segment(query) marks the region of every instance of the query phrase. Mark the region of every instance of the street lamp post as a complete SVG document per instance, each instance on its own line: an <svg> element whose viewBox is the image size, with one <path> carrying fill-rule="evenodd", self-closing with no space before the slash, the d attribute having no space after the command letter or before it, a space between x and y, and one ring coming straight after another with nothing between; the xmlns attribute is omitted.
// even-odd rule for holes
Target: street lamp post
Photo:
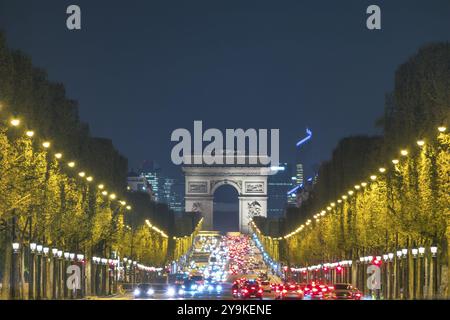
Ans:
<svg viewBox="0 0 450 320"><path fill-rule="evenodd" d="M396 256L396 298L403 298L403 276L402 272L401 263L402 251L397 249Z"/></svg>
<svg viewBox="0 0 450 320"><path fill-rule="evenodd" d="M437 262L437 253L438 249L436 245L434 245L430 247L430 250L432 254L433 273L432 282L432 298L436 298L437 297L438 289L438 276L437 271L438 273Z"/></svg>
<svg viewBox="0 0 450 320"><path fill-rule="evenodd" d="M63 252L62 250L58 250L57 252L58 268L58 277L57 296L58 298L62 298L63 296L63 290L62 286L64 286L62 275L63 270L62 269L62 260Z"/></svg>
<svg viewBox="0 0 450 320"><path fill-rule="evenodd" d="M57 281L58 270L57 265L57 254L58 250L57 248L53 248L52 250L52 254L53 272L52 291L52 298L55 299L56 299L57 291L56 292L57 285L56 287Z"/></svg>
<svg viewBox="0 0 450 320"><path fill-rule="evenodd" d="M423 299L424 297L424 286L426 282L425 280L424 273L424 266L425 268L424 261L424 257L425 249L424 247L420 247L418 248L419 256L419 262L418 260L419 266L419 270L418 268L419 275L418 277L419 281L418 294L418 298Z"/></svg>
<svg viewBox="0 0 450 320"><path fill-rule="evenodd" d="M84 255L82 254L77 254L76 257L80 265L81 274L80 275L81 279L80 280L80 297L81 299L84 295L85 281L84 276L85 272L84 263Z"/></svg>
<svg viewBox="0 0 450 320"><path fill-rule="evenodd" d="M417 299L417 295L418 281L419 281L417 273L418 268L417 263L418 248L414 248L411 250L413 257L413 288L412 297L413 299Z"/></svg>
<svg viewBox="0 0 450 320"><path fill-rule="evenodd" d="M70 257L70 253L68 252L64 252L64 256L63 269L64 270L63 273L64 274L63 278L64 298L66 298L69 296L68 292L68 288L66 284L67 282L67 271L66 273L68 262L69 264Z"/></svg>
<svg viewBox="0 0 450 320"><path fill-rule="evenodd" d="M389 254L388 252L388 257L389 283L389 290L388 299L393 299L394 295L395 286L394 285L395 273L393 264L394 254L395 253L390 252Z"/></svg>
<svg viewBox="0 0 450 320"><path fill-rule="evenodd" d="M41 275L42 277L41 270L41 256L43 248L43 246L42 245L38 245L36 246L37 254L37 276L36 283L37 297L36 297L39 301L41 298Z"/></svg>
<svg viewBox="0 0 450 320"><path fill-rule="evenodd" d="M42 255L43 262L42 275L43 273L42 280L43 296L46 300L47 298L47 261L48 257L49 249L48 247L44 247L43 250L43 257Z"/></svg>
<svg viewBox="0 0 450 320"><path fill-rule="evenodd" d="M408 277L409 279L408 256L408 250L409 249L405 248L401 250L404 264L402 270L403 277L402 275L403 281L402 280L403 285L403 299L408 299L409 295L409 290L408 286L409 284Z"/></svg>
<svg viewBox="0 0 450 320"><path fill-rule="evenodd" d="M12 300L17 298L17 284L18 286L17 279L17 271L16 273L17 266L17 262L20 246L21 245L17 242L13 242L12 245L13 250L12 255L12 259L11 280L11 288L10 286L11 293L10 291Z"/></svg>
<svg viewBox="0 0 450 320"><path fill-rule="evenodd" d="M28 296L29 294L29 300L35 299L34 298L34 283L35 279L34 275L35 263L35 255L37 243L30 243L30 255L31 253L30 262L30 268L29 266L30 272L29 287L29 291Z"/></svg>

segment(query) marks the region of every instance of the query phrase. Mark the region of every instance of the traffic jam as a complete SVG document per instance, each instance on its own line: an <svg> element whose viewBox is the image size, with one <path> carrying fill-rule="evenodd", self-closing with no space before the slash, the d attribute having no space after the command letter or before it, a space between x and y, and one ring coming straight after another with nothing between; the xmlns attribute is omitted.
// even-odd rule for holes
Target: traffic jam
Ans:
<svg viewBox="0 0 450 320"><path fill-rule="evenodd" d="M172 274L156 283L138 284L134 292L134 298L139 299L143 298L162 299L216 299L225 300L229 299L242 300L254 299L259 300L359 300L363 297L359 290L348 283L339 283L331 284L318 281L312 281L308 283L300 283L286 278L282 272L277 272L277 266L273 261L269 261L267 255L262 252L262 248L257 240L248 236L237 233L231 233L224 236L219 235L199 236L196 240L186 267L180 272Z"/></svg>

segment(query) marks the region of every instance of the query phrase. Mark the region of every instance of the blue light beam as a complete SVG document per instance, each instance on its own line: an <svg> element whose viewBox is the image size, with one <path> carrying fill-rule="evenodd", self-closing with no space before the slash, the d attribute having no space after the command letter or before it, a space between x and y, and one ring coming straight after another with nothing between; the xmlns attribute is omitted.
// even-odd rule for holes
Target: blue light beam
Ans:
<svg viewBox="0 0 450 320"><path fill-rule="evenodd" d="M305 143L307 141L311 139L312 135L312 131L307 128L306 127L306 132L307 136L303 139L297 142L296 146L298 147Z"/></svg>

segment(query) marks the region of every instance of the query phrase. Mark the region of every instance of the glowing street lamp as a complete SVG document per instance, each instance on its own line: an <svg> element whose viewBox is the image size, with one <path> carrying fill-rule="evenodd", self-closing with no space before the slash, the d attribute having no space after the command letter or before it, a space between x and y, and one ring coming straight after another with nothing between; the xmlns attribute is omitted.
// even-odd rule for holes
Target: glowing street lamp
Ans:
<svg viewBox="0 0 450 320"><path fill-rule="evenodd" d="M36 248L39 255L41 253L43 249L43 245L37 245Z"/></svg>
<svg viewBox="0 0 450 320"><path fill-rule="evenodd" d="M42 146L45 148L49 148L51 145L51 143L47 141L46 141L42 143Z"/></svg>
<svg viewBox="0 0 450 320"><path fill-rule="evenodd" d="M399 160L397 159L393 159L392 161L393 165L394 163L395 165L399 163Z"/></svg>
<svg viewBox="0 0 450 320"><path fill-rule="evenodd" d="M44 255L47 256L49 252L49 247L44 247L43 250Z"/></svg>
<svg viewBox="0 0 450 320"><path fill-rule="evenodd" d="M402 149L404 150L400 150L402 151L400 152L402 156L407 156L408 155L408 151L406 149Z"/></svg>
<svg viewBox="0 0 450 320"><path fill-rule="evenodd" d="M90 176L85 179L89 182L92 182L93 181L93 177L91 176Z"/></svg>
<svg viewBox="0 0 450 320"><path fill-rule="evenodd" d="M380 173L383 173L387 170L383 167L380 167L379 170Z"/></svg>
<svg viewBox="0 0 450 320"><path fill-rule="evenodd" d="M421 147L424 146L425 142L422 140L418 140L417 143L417 145Z"/></svg>
<svg viewBox="0 0 450 320"><path fill-rule="evenodd" d="M388 253L388 257L390 261L392 261L394 257L394 253Z"/></svg>
<svg viewBox="0 0 450 320"><path fill-rule="evenodd" d="M377 176L376 175L372 175L371 174L370 179L374 181L375 179L376 181Z"/></svg>
<svg viewBox="0 0 450 320"><path fill-rule="evenodd" d="M103 188L104 190L104 185L103 184L99 184L98 187L98 188L102 190Z"/></svg>
<svg viewBox="0 0 450 320"><path fill-rule="evenodd" d="M34 136L34 131L30 131L32 130L28 131L27 130L26 135L31 138L32 137Z"/></svg>
<svg viewBox="0 0 450 320"><path fill-rule="evenodd" d="M75 167L75 162L70 162L69 161L68 166L71 168Z"/></svg>
<svg viewBox="0 0 450 320"><path fill-rule="evenodd" d="M431 254L432 252L433 257L435 257L438 249L437 246L431 246L430 248Z"/></svg>
<svg viewBox="0 0 450 320"><path fill-rule="evenodd" d="M61 159L62 158L62 154L60 153L56 153L55 156L57 159Z"/></svg>
<svg viewBox="0 0 450 320"><path fill-rule="evenodd" d="M83 172L79 172L78 175L81 177L85 177L86 173L82 171Z"/></svg>
<svg viewBox="0 0 450 320"><path fill-rule="evenodd" d="M442 133L446 131L447 128L444 126L440 126L439 128L438 126L438 131Z"/></svg>
<svg viewBox="0 0 450 320"><path fill-rule="evenodd" d="M413 248L411 251L415 259L417 257L418 253L418 249L417 248Z"/></svg>
<svg viewBox="0 0 450 320"><path fill-rule="evenodd" d="M37 244L35 243L30 243L30 248L33 253L35 252Z"/></svg>
<svg viewBox="0 0 450 320"><path fill-rule="evenodd" d="M57 248L53 248L52 250L52 254L55 258L57 256L58 250Z"/></svg>
<svg viewBox="0 0 450 320"><path fill-rule="evenodd" d="M20 245L18 242L14 242L13 244L12 242L12 246L14 253L17 253L19 251Z"/></svg>
<svg viewBox="0 0 450 320"><path fill-rule="evenodd" d="M67 260L69 260L70 256L70 253L68 252L64 252L64 258Z"/></svg>
<svg viewBox="0 0 450 320"><path fill-rule="evenodd" d="M109 195L110 199L112 199L112 200L116 199L116 195L113 193Z"/></svg>
<svg viewBox="0 0 450 320"><path fill-rule="evenodd" d="M418 249L420 256L423 256L425 252L425 248L423 247L419 247Z"/></svg>
<svg viewBox="0 0 450 320"><path fill-rule="evenodd" d="M402 253L404 257L406 257L408 252L408 249L404 248L403 250L402 248Z"/></svg>
<svg viewBox="0 0 450 320"><path fill-rule="evenodd" d="M16 119L12 119L10 122L11 125L15 127L19 126L20 124L20 120L15 118Z"/></svg>

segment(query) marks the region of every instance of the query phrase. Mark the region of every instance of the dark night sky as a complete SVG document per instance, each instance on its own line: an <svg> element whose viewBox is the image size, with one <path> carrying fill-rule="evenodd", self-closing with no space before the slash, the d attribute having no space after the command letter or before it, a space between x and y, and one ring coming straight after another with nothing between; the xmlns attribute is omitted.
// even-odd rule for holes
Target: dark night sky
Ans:
<svg viewBox="0 0 450 320"><path fill-rule="evenodd" d="M173 1L122 1L62 0L44 1L0 0L0 28L5 29L10 47L22 49L32 56L35 64L48 70L50 79L64 83L69 97L79 101L81 118L90 124L93 135L112 138L116 146L130 160L130 167L135 167L144 159L155 159L170 173L179 173L179 169L170 164L170 133L177 128L192 128L194 120L203 120L205 128L281 128L281 160L292 162L300 155L309 170L313 164L328 158L339 139L349 134L376 133L373 121L382 114L385 93L392 89L394 70L426 42L450 40L450 0L422 1L363 1L359 0L337 1L245 1L241 0ZM370 31L365 28L366 9L369 4L381 5L383 31ZM82 30L77 32L67 31L65 8L70 4L79 4L82 10ZM304 136L306 125L312 129L314 135L307 152L299 154L295 149L295 142Z"/></svg>

